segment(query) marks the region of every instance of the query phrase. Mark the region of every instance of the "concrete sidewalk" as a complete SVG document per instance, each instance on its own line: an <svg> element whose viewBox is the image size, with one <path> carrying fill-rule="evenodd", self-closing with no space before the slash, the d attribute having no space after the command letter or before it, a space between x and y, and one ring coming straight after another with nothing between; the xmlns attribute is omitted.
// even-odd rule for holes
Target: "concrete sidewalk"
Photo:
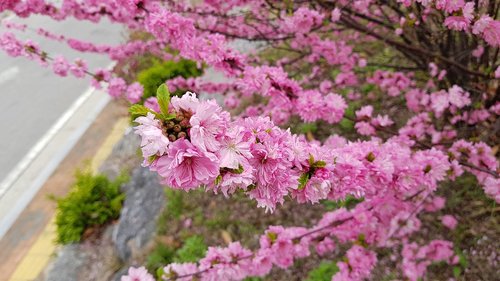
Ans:
<svg viewBox="0 0 500 281"><path fill-rule="evenodd" d="M0 241L0 258L2 262L0 266L0 281L23 281L34 280L46 266L52 254L56 248L52 242L55 237L55 229L53 225L53 219L55 211L55 203L48 199L48 195L65 196L74 180L74 173L77 168L83 167L85 162L93 159L92 167L97 167L102 159L105 159L115 142L123 135L124 129L128 124L127 112L125 107L115 102L108 104L73 147L60 164L50 176L12 225Z"/></svg>

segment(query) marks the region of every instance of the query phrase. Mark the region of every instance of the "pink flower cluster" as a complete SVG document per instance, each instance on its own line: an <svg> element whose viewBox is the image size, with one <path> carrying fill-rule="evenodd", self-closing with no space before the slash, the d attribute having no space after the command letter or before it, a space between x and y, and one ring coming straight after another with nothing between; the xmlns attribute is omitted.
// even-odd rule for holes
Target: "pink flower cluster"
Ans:
<svg viewBox="0 0 500 281"><path fill-rule="evenodd" d="M438 181L443 180L450 165L446 156L437 150L422 151L413 153L408 149L395 143L359 142L345 144L335 147L327 143L323 146L307 142L301 137L276 127L268 118L248 118L231 121L228 113L224 111L213 101L199 101L193 93L188 93L180 98L173 97L168 111L176 118L169 120L160 120L151 113L137 119L136 131L142 138L142 146L145 164L162 176L164 183L174 188L189 190L204 185L208 189L228 195L241 188L262 207L273 211L277 203L283 203L285 196L291 195L300 202L317 202L322 199L340 199L349 194L369 198L382 193L389 188L399 190L404 193L414 191L420 184L434 190ZM411 181L401 181L396 179L411 177Z"/></svg>
<svg viewBox="0 0 500 281"><path fill-rule="evenodd" d="M402 264L404 274L412 281L418 280L424 276L428 266L433 262L444 261L452 264L457 263L458 259L454 254L452 242L440 240L433 240L428 245L420 246L413 242L414 243L405 244L402 252L403 260Z"/></svg>

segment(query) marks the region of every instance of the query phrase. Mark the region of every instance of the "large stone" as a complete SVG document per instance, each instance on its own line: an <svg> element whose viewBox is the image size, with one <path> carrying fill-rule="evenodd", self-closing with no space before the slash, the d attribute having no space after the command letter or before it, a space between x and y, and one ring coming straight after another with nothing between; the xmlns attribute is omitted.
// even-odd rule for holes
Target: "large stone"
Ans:
<svg viewBox="0 0 500 281"><path fill-rule="evenodd" d="M123 138L114 146L112 151L110 155L104 162L99 169L99 172L107 175L110 179L114 179L121 173L125 170L126 171L131 169L140 165L141 161L139 156L140 142L140 137L133 132L132 128L128 128L124 134Z"/></svg>
<svg viewBox="0 0 500 281"><path fill-rule="evenodd" d="M156 220L165 202L165 197L163 189L159 182L159 179L156 173L151 172L146 168L140 167L133 171L130 182L122 186L122 190L126 193L126 197L120 217L113 234L113 240L119 256L123 261L127 261L133 254L140 253L141 250L151 238L155 231Z"/></svg>
<svg viewBox="0 0 500 281"><path fill-rule="evenodd" d="M81 245L77 244L72 244L62 247L57 253L57 257L48 270L45 280L48 281L74 281L80 279L80 274L86 263L88 258L86 252L81 249Z"/></svg>

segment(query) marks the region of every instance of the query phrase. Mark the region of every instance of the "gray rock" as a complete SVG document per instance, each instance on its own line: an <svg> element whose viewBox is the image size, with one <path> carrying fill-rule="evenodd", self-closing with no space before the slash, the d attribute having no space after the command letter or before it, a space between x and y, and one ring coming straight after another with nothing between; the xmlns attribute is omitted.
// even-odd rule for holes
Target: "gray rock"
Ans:
<svg viewBox="0 0 500 281"><path fill-rule="evenodd" d="M45 280L48 281L71 281L78 280L82 269L84 267L88 257L86 253L82 250L78 244L71 244L63 247L57 252L57 257L47 272Z"/></svg>
<svg viewBox="0 0 500 281"><path fill-rule="evenodd" d="M140 165L140 158L138 153L140 148L140 137L133 132L132 128L129 127L124 134L123 138L114 146L112 151L110 155L103 163L99 169L99 172L105 174L111 179L115 178L124 170L129 170Z"/></svg>
<svg viewBox="0 0 500 281"><path fill-rule="evenodd" d="M128 269L129 268L125 267L121 269L116 273L114 275L110 280L111 281L121 281L121 277L127 275L128 273Z"/></svg>
<svg viewBox="0 0 500 281"><path fill-rule="evenodd" d="M120 217L119 221L114 231L112 238L117 250L119 256L123 261L127 261L132 255L140 252L153 235L155 231L156 220L165 202L165 197L163 189L159 182L159 179L156 173L151 172L146 168L140 167L133 171L130 182L122 186L122 190L126 193L126 197Z"/></svg>

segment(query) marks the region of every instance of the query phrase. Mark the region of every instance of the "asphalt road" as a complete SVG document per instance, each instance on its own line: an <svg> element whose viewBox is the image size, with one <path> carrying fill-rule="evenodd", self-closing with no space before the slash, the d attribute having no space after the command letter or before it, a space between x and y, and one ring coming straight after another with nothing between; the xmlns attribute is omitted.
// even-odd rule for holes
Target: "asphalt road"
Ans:
<svg viewBox="0 0 500 281"><path fill-rule="evenodd" d="M89 89L89 79L78 79L71 77L62 78L52 74L51 70L43 68L36 63L25 58L11 58L0 50L0 184L19 163L74 102ZM31 17L27 19L21 19L13 18L15 22L26 23L34 29L41 27L56 34L61 34L68 37L103 44L110 44L114 45L124 40L124 32L120 26L105 21L98 24L68 20L61 22L53 21L44 17ZM42 48L50 54L61 54L71 60L79 57L87 61L91 70L97 67L106 68L111 62L106 56L93 54L84 54L71 50L63 43L56 42L39 36L34 31L28 30L23 33L17 33L19 37L25 39L29 38L38 43ZM5 28L0 26L0 33L5 31Z"/></svg>

